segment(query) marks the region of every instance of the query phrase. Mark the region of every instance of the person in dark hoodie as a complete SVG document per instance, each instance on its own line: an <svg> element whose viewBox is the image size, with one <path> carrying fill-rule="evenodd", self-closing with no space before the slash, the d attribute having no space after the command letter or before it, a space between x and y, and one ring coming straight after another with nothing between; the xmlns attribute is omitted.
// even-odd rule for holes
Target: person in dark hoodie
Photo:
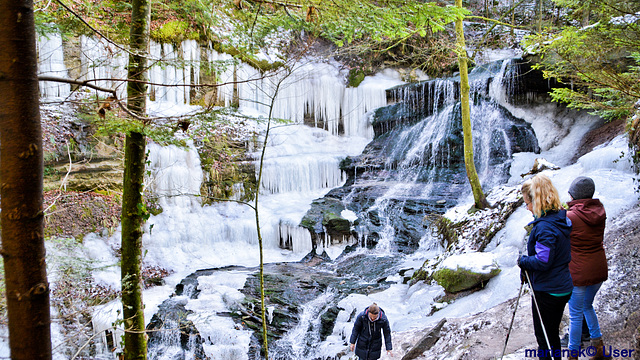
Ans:
<svg viewBox="0 0 640 360"><path fill-rule="evenodd" d="M571 260L569 267L573 281L573 292L569 301L570 322L569 339L569 351L575 351L570 354L569 360L578 358L581 341L581 332L583 317L588 325L592 345L596 348L596 355L590 359L604 359L603 343L598 321L593 305L594 298L602 284L608 277L608 268L603 243L606 219L606 214L603 204L597 199L592 198L595 191L595 185L592 179L587 177L578 177L571 184L568 192L572 199L568 204L569 208L567 216L574 225L570 236L571 246Z"/></svg>
<svg viewBox="0 0 640 360"><path fill-rule="evenodd" d="M382 345L382 333L384 333L385 347L389 355L392 356L392 349L391 332L389 322L383 310L375 303L373 303L357 316L354 324L350 338L350 351L354 351L360 360L374 360L380 358Z"/></svg>
<svg viewBox="0 0 640 360"><path fill-rule="evenodd" d="M527 208L534 216L534 221L530 223L532 227L527 244L528 256L519 257L517 263L528 280L533 291L532 311L533 315L534 331L538 345L538 359L549 359L553 358L558 360L562 359L559 331L559 327L564 309L571 295L573 284L569 270L569 265L571 258L571 250L569 237L572 227L561 204L557 190L548 177L542 174L538 174L524 183L521 190Z"/></svg>

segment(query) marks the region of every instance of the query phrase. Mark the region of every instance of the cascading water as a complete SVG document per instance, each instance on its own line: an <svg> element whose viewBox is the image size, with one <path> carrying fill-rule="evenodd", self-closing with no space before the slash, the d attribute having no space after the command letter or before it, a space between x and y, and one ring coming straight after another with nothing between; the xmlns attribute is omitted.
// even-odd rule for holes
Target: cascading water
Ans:
<svg viewBox="0 0 640 360"><path fill-rule="evenodd" d="M287 332L285 336L274 343L270 354L270 358L276 360L305 359L313 359L319 357L317 353L317 348L320 342L321 316L333 302L336 295L333 290L327 290L324 294L305 304L301 308L301 313L298 320L298 324L292 329Z"/></svg>
<svg viewBox="0 0 640 360"><path fill-rule="evenodd" d="M363 243L369 245L379 243L389 249L388 239L392 237L401 252L416 250L424 230L422 219L428 212L440 212L454 205L466 194L470 194L464 163L460 107L457 79L439 79L395 88L389 91L397 103L376 111L374 121L377 136L358 157L352 158L345 168L351 176L345 187L331 191L327 196L343 200L347 208L357 213L360 220L356 228ZM503 86L502 82L508 80L509 60L476 67L470 74L471 119L473 128L475 165L484 187L489 188L508 181L512 154L516 152L540 152L535 135L530 125L512 115L491 96L491 85Z"/></svg>
<svg viewBox="0 0 640 360"><path fill-rule="evenodd" d="M366 293L384 284L397 252L416 245L424 231L421 222L424 213L453 205L463 191L467 180L461 172L460 130L457 119L455 80L438 80L420 84L422 95L408 88L396 89L390 93L403 102L377 112L372 126L366 113L387 103L384 89L401 83L386 76L369 77L357 88L345 88L340 70L331 63L298 65L292 74L280 74L251 83L246 80L260 78L258 71L225 56L187 42L177 49L167 45L153 45L152 57L185 56L187 66L168 64L164 70L152 63L153 82L178 86L168 89L154 88L152 98L166 103L185 104L191 103L190 86L198 82L199 58L224 61L229 67L215 70L223 81L239 81L238 85L228 84L218 88L217 97L227 105L237 100L240 111L265 114L271 99L275 96L273 116L300 124L305 123L322 129L298 125L274 127L266 153L260 205L261 223L267 261L295 261L312 249L310 233L299 225L312 200L347 181L348 186L334 190L328 195L341 199L348 208L339 215L358 213L359 219L349 218L361 235L368 234L380 247L373 260L368 260L369 253L360 250L336 262L329 274L351 279L336 292L326 291L300 305L301 316L275 348L274 352L292 360L335 357L317 334L318 317L350 292ZM148 188L158 196L163 212L150 218L146 225L143 240L146 264L163 266L182 277L198 269L223 267L233 265L256 266L258 258L255 215L247 205L229 203L202 206L198 196L203 175L197 149L192 143L183 148L149 144L150 176L147 180ZM197 296L176 295L173 300L184 308L200 337L191 336L185 341L174 333L165 334L150 352L174 352L179 356L190 356L201 350L213 359L247 359L251 333L233 321L229 314L239 308L244 295L239 291L253 270L243 270L238 273L220 269L198 275ZM490 135L478 135L476 155L484 164L477 167L486 183L503 181L504 164L515 150L510 131L528 132L525 125L514 122L508 130L484 131ZM126 56L91 38L82 38L84 78L125 79ZM473 112L480 112L488 118L473 117L474 126L481 131L505 125L497 120L509 118L505 111L492 102L486 90L495 73L476 71ZM95 313L94 324L96 331L109 330L117 316L117 306L110 305ZM346 155L355 157L374 135L374 129L377 136L364 153L347 166L348 179L338 166ZM105 81L100 86L118 88L119 98L124 99L124 83ZM344 341L343 329L336 328L330 338L340 347ZM329 240L315 250L332 252ZM518 144L520 151L532 150L526 145ZM179 322L168 321L169 328L179 326ZM157 307L149 306L147 320ZM118 233L108 241L119 242Z"/></svg>

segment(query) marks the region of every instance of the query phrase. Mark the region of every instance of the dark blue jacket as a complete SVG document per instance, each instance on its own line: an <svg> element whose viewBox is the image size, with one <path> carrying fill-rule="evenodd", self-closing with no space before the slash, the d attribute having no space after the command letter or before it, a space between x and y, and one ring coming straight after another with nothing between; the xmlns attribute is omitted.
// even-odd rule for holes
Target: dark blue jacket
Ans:
<svg viewBox="0 0 640 360"><path fill-rule="evenodd" d="M356 344L355 349L355 353L361 360L374 360L380 358L381 354L382 340L382 332L384 332L385 346L387 350L392 350L391 334L389 322L383 310L380 310L378 319L372 322L369 318L368 313L368 307L356 317L350 340L350 344Z"/></svg>
<svg viewBox="0 0 640 360"><path fill-rule="evenodd" d="M533 225L528 241L528 256L520 257L519 266L528 271L533 291L541 291L554 294L562 294L571 292L574 288L568 266L571 260L570 234L572 227L571 222L566 215L566 210L548 212L528 225Z"/></svg>

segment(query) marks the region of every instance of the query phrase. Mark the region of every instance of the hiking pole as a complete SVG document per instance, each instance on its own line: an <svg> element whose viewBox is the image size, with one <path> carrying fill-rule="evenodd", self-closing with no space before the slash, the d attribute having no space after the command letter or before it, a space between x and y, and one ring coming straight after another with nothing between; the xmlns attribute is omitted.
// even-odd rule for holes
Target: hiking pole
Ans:
<svg viewBox="0 0 640 360"><path fill-rule="evenodd" d="M551 351L553 350L551 347L548 336L547 335L546 330L541 314L540 310L538 306L534 291L532 287L528 272L527 270L524 270L526 275L529 286L532 293L532 296L540 321L544 336L549 350Z"/></svg>
<svg viewBox="0 0 640 360"><path fill-rule="evenodd" d="M504 357L506 350L507 345L510 335L514 321L519 302L521 296L524 283L521 280L521 284L513 313L509 328L508 329L502 354L501 359Z"/></svg>

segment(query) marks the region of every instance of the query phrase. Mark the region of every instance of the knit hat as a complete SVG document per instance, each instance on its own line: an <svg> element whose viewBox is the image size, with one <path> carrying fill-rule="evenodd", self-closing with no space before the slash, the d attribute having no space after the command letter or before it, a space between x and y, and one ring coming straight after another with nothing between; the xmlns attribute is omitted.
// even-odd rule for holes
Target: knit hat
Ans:
<svg viewBox="0 0 640 360"><path fill-rule="evenodd" d="M592 179L588 177L581 176L575 179L571 184L568 192L574 200L583 199L591 199L595 191L595 185Z"/></svg>

